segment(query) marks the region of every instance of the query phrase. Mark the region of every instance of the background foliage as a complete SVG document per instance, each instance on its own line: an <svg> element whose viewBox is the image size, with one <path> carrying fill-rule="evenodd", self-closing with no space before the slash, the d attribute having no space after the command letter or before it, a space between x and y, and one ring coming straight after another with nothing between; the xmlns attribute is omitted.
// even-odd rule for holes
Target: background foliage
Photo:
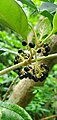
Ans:
<svg viewBox="0 0 57 120"><path fill-rule="evenodd" d="M37 93L36 94L34 98L29 105L25 108L30 115L32 116L33 120L39 119L43 117L45 117L50 115L55 114L57 113L56 108L57 110L56 106L57 102L56 104L57 98L57 64L55 65L54 65L50 73L49 74L48 78L47 78L43 87L37 87L33 89L33 94ZM48 26L46 23L47 27L47 32L46 30L43 34L43 31L38 30L37 33L40 34L41 37L45 37L46 33L50 34L49 33L50 30L51 32L52 28L52 22L53 16L55 12L57 7L56 2L57 2L57 0L41 0L43 1L37 0L33 0L34 3L33 4L30 0L26 0L26 2L19 0L20 3L20 1L22 2L21 5L24 11L25 11L29 22L31 22L33 26L34 26L39 19L42 15L48 18L44 18L46 22L47 21L49 22L47 22L50 26L48 30ZM5 27L1 25L0 26L0 70L1 70L14 64L14 59L19 48L21 48L25 50L26 50L26 47L23 47L21 43L21 42L23 39L20 35ZM12 71L8 74L6 74L2 76L0 76L0 100L1 98L1 101L4 96L10 84L14 79L17 75L17 72ZM42 25L44 25L44 19L41 24ZM19 79L18 79L15 84L19 82ZM53 2L55 2L56 4L54 6ZM28 32L29 34L30 29L30 27ZM46 5L48 4L48 9ZM40 11L37 11L37 7L38 9ZM51 8L50 9L50 4L51 4ZM46 1L45 2L45 3L42 2ZM40 12L40 14L37 13ZM45 34L43 35L45 36L41 36L42 35ZM7 98L8 99L9 95ZM49 3L50 1L51 3ZM34 4L35 2L35 6ZM47 13L47 17L46 15ZM48 19L49 17L49 21ZM38 32L40 31L40 33Z"/></svg>

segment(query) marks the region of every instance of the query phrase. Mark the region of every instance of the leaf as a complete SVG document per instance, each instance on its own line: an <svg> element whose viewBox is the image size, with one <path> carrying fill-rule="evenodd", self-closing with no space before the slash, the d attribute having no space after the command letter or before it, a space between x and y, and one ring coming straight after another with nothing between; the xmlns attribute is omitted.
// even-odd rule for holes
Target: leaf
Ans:
<svg viewBox="0 0 57 120"><path fill-rule="evenodd" d="M9 119L14 120L16 120L14 119L18 120L19 120L21 119L16 119L17 116L18 114L18 118L20 115L22 119L20 120L28 120L32 120L32 119L29 115L24 109L17 105L12 104L0 101L0 107L3 108L1 111L0 109L0 111L2 115L1 119L3 116L3 115L8 116L6 115L5 114L7 114L8 111L9 116L8 114L9 118L7 119L8 118L2 119L0 120L11 120ZM15 118L15 119L10 118L12 117ZM4 109L4 111L2 110ZM11 113L12 111L12 115ZM3 112L2 112L2 111L3 111ZM4 112L4 114L3 113Z"/></svg>
<svg viewBox="0 0 57 120"><path fill-rule="evenodd" d="M48 18L44 18L40 23L38 29L39 33L42 39L42 37L49 34L51 30L51 24Z"/></svg>
<svg viewBox="0 0 57 120"><path fill-rule="evenodd" d="M27 36L28 26L27 18L24 12L20 6L21 5L17 5L19 4L14 0L8 0L10 1L6 0L1 0L0 3L0 23L4 25L5 25L10 28L14 31L18 33L19 33L25 40Z"/></svg>
<svg viewBox="0 0 57 120"><path fill-rule="evenodd" d="M57 12L56 12L53 19L53 33L57 32Z"/></svg>
<svg viewBox="0 0 57 120"><path fill-rule="evenodd" d="M48 2L52 2L52 3L56 0L42 0L40 1Z"/></svg>
<svg viewBox="0 0 57 120"><path fill-rule="evenodd" d="M41 4L39 8L39 11L43 11L46 10L50 12L56 11L57 5L53 3L47 2L45 2Z"/></svg>
<svg viewBox="0 0 57 120"><path fill-rule="evenodd" d="M43 16L48 17L48 18L50 21L51 23L53 19L53 15L49 12L47 10L43 10L45 11L40 12Z"/></svg>
<svg viewBox="0 0 57 120"><path fill-rule="evenodd" d="M27 5L33 8L33 9L37 9L34 3L30 0L18 0L16 1L21 1L22 3Z"/></svg>

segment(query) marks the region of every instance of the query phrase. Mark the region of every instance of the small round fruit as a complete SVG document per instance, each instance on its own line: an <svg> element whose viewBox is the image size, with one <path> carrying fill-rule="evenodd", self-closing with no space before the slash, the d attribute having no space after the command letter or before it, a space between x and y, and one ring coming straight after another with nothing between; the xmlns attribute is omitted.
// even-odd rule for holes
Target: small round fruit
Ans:
<svg viewBox="0 0 57 120"><path fill-rule="evenodd" d="M45 66L44 62L43 64L42 62L40 66L41 68Z"/></svg>
<svg viewBox="0 0 57 120"><path fill-rule="evenodd" d="M18 64L18 60L14 60L14 64Z"/></svg>
<svg viewBox="0 0 57 120"><path fill-rule="evenodd" d="M47 76L48 78L48 72L46 71L43 72L44 79L46 79Z"/></svg>
<svg viewBox="0 0 57 120"><path fill-rule="evenodd" d="M48 72L49 70L49 69L46 63L44 66L44 67Z"/></svg>
<svg viewBox="0 0 57 120"><path fill-rule="evenodd" d="M24 75L20 75L19 78L22 79L24 78Z"/></svg>
<svg viewBox="0 0 57 120"><path fill-rule="evenodd" d="M24 77L27 78L28 77L28 73L26 72L25 71Z"/></svg>
<svg viewBox="0 0 57 120"><path fill-rule="evenodd" d="M41 53L41 49L40 48L37 52L37 53Z"/></svg>
<svg viewBox="0 0 57 120"><path fill-rule="evenodd" d="M43 44L44 48L49 45L46 43L45 43Z"/></svg>
<svg viewBox="0 0 57 120"><path fill-rule="evenodd" d="M28 72L28 75L29 79L32 79L32 74Z"/></svg>
<svg viewBox="0 0 57 120"><path fill-rule="evenodd" d="M49 46L45 46L45 51L48 52L50 51L50 47Z"/></svg>
<svg viewBox="0 0 57 120"><path fill-rule="evenodd" d="M30 48L34 48L35 46L36 45L32 42L30 42L29 45Z"/></svg>
<svg viewBox="0 0 57 120"><path fill-rule="evenodd" d="M45 56L48 56L48 52L46 52L42 54Z"/></svg>
<svg viewBox="0 0 57 120"><path fill-rule="evenodd" d="M24 66L24 71L27 71L25 72L29 71L29 67L27 65L25 68Z"/></svg>
<svg viewBox="0 0 57 120"><path fill-rule="evenodd" d="M18 53L22 53L24 51L22 49L18 49Z"/></svg>
<svg viewBox="0 0 57 120"><path fill-rule="evenodd" d="M37 75L33 75L32 78L35 82L38 82L39 79L35 76Z"/></svg>
<svg viewBox="0 0 57 120"><path fill-rule="evenodd" d="M22 45L25 46L27 45L27 42L26 41L22 41Z"/></svg>

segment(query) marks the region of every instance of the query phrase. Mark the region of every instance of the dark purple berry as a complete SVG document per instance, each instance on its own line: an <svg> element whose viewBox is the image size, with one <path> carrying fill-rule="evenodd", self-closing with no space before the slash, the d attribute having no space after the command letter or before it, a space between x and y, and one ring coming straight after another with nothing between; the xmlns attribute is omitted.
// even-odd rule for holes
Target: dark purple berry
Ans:
<svg viewBox="0 0 57 120"><path fill-rule="evenodd" d="M27 42L26 41L22 41L22 45L25 46L27 45Z"/></svg>
<svg viewBox="0 0 57 120"><path fill-rule="evenodd" d="M23 75L20 75L19 78L22 79L26 76Z"/></svg>
<svg viewBox="0 0 57 120"><path fill-rule="evenodd" d="M14 60L14 64L18 64L18 60Z"/></svg>
<svg viewBox="0 0 57 120"><path fill-rule="evenodd" d="M42 54L45 56L48 56L48 52L46 52Z"/></svg>
<svg viewBox="0 0 57 120"><path fill-rule="evenodd" d="M43 44L44 48L49 45L46 43L45 43Z"/></svg>
<svg viewBox="0 0 57 120"><path fill-rule="evenodd" d="M37 53L41 53L41 49L40 48L37 52Z"/></svg>
<svg viewBox="0 0 57 120"><path fill-rule="evenodd" d="M38 78L41 83L45 78L44 77L44 76L40 76L40 78Z"/></svg>
<svg viewBox="0 0 57 120"><path fill-rule="evenodd" d="M26 78L28 77L28 73L26 72L24 75L25 79Z"/></svg>
<svg viewBox="0 0 57 120"><path fill-rule="evenodd" d="M20 49L19 48L18 53L22 53L23 51L24 50Z"/></svg>
<svg viewBox="0 0 57 120"><path fill-rule="evenodd" d="M32 74L28 72L28 75L29 79L32 79Z"/></svg>
<svg viewBox="0 0 57 120"><path fill-rule="evenodd" d="M36 45L32 42L30 42L29 45L30 48L34 48L35 46Z"/></svg>
<svg viewBox="0 0 57 120"><path fill-rule="evenodd" d="M38 82L38 77L37 79L36 75L32 75L32 79L36 82Z"/></svg>
<svg viewBox="0 0 57 120"><path fill-rule="evenodd" d="M45 66L44 62L43 64L42 62L40 66L41 68Z"/></svg>
<svg viewBox="0 0 57 120"><path fill-rule="evenodd" d="M45 49L46 52L49 52L50 51L50 47L48 46L46 46Z"/></svg>
<svg viewBox="0 0 57 120"><path fill-rule="evenodd" d="M49 70L49 69L47 65L45 63L44 67L48 72Z"/></svg>
<svg viewBox="0 0 57 120"><path fill-rule="evenodd" d="M48 73L49 72L45 71L44 70L43 75L46 80L46 77L48 77Z"/></svg>
<svg viewBox="0 0 57 120"><path fill-rule="evenodd" d="M25 72L29 71L29 67L27 65L25 68L24 66L24 71L27 71Z"/></svg>

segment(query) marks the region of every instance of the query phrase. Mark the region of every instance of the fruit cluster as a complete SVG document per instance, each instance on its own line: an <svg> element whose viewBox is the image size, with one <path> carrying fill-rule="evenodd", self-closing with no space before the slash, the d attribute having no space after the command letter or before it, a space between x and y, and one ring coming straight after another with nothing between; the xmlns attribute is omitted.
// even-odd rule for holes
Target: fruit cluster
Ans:
<svg viewBox="0 0 57 120"><path fill-rule="evenodd" d="M17 69L16 70L18 74L20 79L27 78L32 79L36 82L41 81L42 82L45 78L46 80L46 78L48 75L49 69L47 65L43 63L42 63L39 65L37 64L38 65L33 65L31 62L30 65L24 67L20 67ZM18 52L19 55L16 56L14 62L14 64L18 64L21 60L22 62L22 58L24 59L28 59L30 56L30 52L29 54L24 52L22 49L19 49ZM40 47L37 51L36 49L36 54L39 53L43 53L44 56L45 54L45 56L49 54L50 48L46 42L45 44L44 44L41 46ZM34 48L31 50L35 49L35 44L32 42L31 42L28 44L26 43L28 42L24 41L23 40L22 45L25 46L27 45L31 48ZM35 59L35 56L34 53L32 58ZM37 63L34 61L35 64ZM22 57L19 56L21 55ZM35 67L32 67L33 66Z"/></svg>
<svg viewBox="0 0 57 120"><path fill-rule="evenodd" d="M47 79L45 78L49 75L48 74L49 69L47 65L42 63L40 66L41 73L40 74L38 70L35 74L35 69L29 66L25 66L24 69L24 74L22 75L20 75L20 79L26 78L29 77L27 78L32 79L36 82L41 81L41 82L45 79ZM38 72L38 73L37 74L37 72Z"/></svg>
<svg viewBox="0 0 57 120"><path fill-rule="evenodd" d="M43 55L46 56L49 54L50 48L47 43L45 43L40 47L41 48L37 50L37 53L41 53L41 51Z"/></svg>

